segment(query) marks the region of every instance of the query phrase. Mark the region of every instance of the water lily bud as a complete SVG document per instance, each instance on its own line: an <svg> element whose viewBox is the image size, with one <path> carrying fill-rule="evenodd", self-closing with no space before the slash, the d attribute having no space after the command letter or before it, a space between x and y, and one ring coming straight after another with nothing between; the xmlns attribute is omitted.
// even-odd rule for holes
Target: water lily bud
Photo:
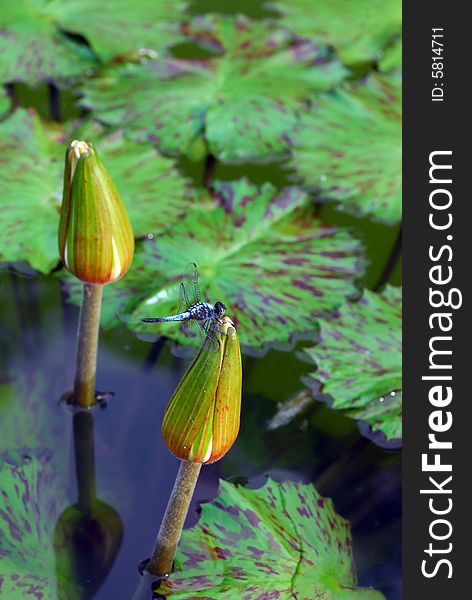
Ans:
<svg viewBox="0 0 472 600"><path fill-rule="evenodd" d="M128 214L118 191L93 145L87 142L74 140L66 151L63 197L58 239L60 256L66 268L78 278L88 283L106 283L119 279L127 272L134 254L134 238Z"/></svg>
<svg viewBox="0 0 472 600"><path fill-rule="evenodd" d="M242 383L242 364L238 337L233 324L229 318L224 317L223 333L217 335L219 347L218 353L202 349L192 363L180 382L165 411L162 428L163 437L170 451L180 459L202 463L212 463L224 456L232 446L239 432Z"/></svg>

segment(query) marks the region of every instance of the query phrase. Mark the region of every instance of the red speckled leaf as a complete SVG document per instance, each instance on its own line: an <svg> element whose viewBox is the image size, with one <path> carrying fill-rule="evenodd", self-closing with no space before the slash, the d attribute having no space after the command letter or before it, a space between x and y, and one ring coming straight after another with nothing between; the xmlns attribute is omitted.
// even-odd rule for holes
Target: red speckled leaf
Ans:
<svg viewBox="0 0 472 600"><path fill-rule="evenodd" d="M321 342L305 352L317 363L318 370L309 376L308 383L317 387L322 383L322 392L332 397L332 407L336 409L348 409L347 415L365 421L375 430L380 430L388 440L401 438L402 379L401 342L402 337L401 304L401 288L387 287L381 295L365 290L363 298L358 303L347 303L339 310L339 317L321 323Z"/></svg>
<svg viewBox="0 0 472 600"><path fill-rule="evenodd" d="M281 22L299 35L334 46L347 66L377 60L382 54L382 50L401 29L402 17L402 5L400 0L271 0L264 5L276 9L281 13Z"/></svg>
<svg viewBox="0 0 472 600"><path fill-rule="evenodd" d="M90 108L101 121L113 125L122 124L139 136L144 136L156 141L162 151L172 154L184 153L191 157L201 157L206 149L223 161L237 161L266 158L287 151L301 101L307 98L312 90L328 90L345 77L345 69L326 47L318 47L307 41L294 41L291 35L262 22L252 21L244 17L204 16L186 26L187 39L210 49L209 58L196 60L163 58L141 64L109 68L98 77L85 84L82 105Z"/></svg>
<svg viewBox="0 0 472 600"><path fill-rule="evenodd" d="M161 51L167 46L180 40L179 23L182 16L183 3L175 0L141 0L137 3L126 0L106 0L99 2L92 0L62 0L55 2L48 0L16 0L2 3L0 18L0 54L2 58L0 70L0 81L22 80L32 83L42 79L61 78L82 74L98 63L97 59L86 45L75 43L65 35L65 31L81 36L87 40L100 60L106 61L120 55L137 51L142 48Z"/></svg>
<svg viewBox="0 0 472 600"><path fill-rule="evenodd" d="M52 3L47 0L15 0L2 3L0 14L0 82L25 81L32 84L42 79L59 78L77 75L94 65L93 58L86 48L67 39L58 26L52 13L54 9L61 6L61 2ZM64 5L68 0L62 0Z"/></svg>
<svg viewBox="0 0 472 600"><path fill-rule="evenodd" d="M386 395L379 398L377 402L372 403L364 407L351 410L346 412L348 416L359 421L360 430L364 435L380 445L393 447L397 447L401 446L402 434L402 390L398 391L393 391Z"/></svg>
<svg viewBox="0 0 472 600"><path fill-rule="evenodd" d="M185 2L181 0L141 0L134 2L127 0L103 0L99 3L94 0L61 0L56 7L56 18L63 29L84 35L102 60L108 60L118 55L143 48L161 51L171 44L181 41L180 26Z"/></svg>
<svg viewBox="0 0 472 600"><path fill-rule="evenodd" d="M61 510L65 504L65 496L58 484L47 454L43 454L36 457L24 456L18 460L6 459L0 467L0 566L0 597L7 599L18 599L25 598L51 600L61 597L59 589L68 577L69 573L56 573L56 559L53 546L54 530ZM81 596L78 591L67 597L71 600L78 600ZM70 593L73 587L69 582L68 587Z"/></svg>
<svg viewBox="0 0 472 600"><path fill-rule="evenodd" d="M132 268L124 278L104 290L104 323L116 324L118 310L129 322L129 326L152 333L160 333L188 344L178 323L140 324L140 318L175 314L178 308L178 285L188 262L197 262L203 298L209 302L222 301L227 305L229 315L236 323L241 344L259 349L269 342L289 342L293 333L316 328L316 317L336 308L348 297L356 293L354 278L359 275L360 244L345 230L323 223L316 218L310 201L303 191L295 187L278 191L268 183L259 188L244 179L233 183L215 182L215 198L209 198L204 191L186 217L152 242L146 242L138 246ZM78 301L80 296L76 287L74 298Z"/></svg>
<svg viewBox="0 0 472 600"><path fill-rule="evenodd" d="M280 484L269 479L262 488L253 490L221 481L218 496L210 503L203 505L200 520L191 530L184 531L175 560L175 570L168 581L161 584L158 591L166 598L187 600L198 599L251 600L296 598L300 600L382 600L384 595L371 589L357 587L349 523L336 513L331 500L322 498L313 486L288 481Z"/></svg>
<svg viewBox="0 0 472 600"><path fill-rule="evenodd" d="M319 187L323 198L340 201L340 207L350 211L373 216L376 220L388 223L398 222L401 218L401 176L402 172L401 119L401 83L397 77L372 76L366 80L318 97L309 112L303 116L301 125L294 140L294 151L293 166L297 168L308 184Z"/></svg>
<svg viewBox="0 0 472 600"><path fill-rule="evenodd" d="M46 129L37 117L23 110L18 110L0 125L0 228L2 232L0 239L0 262L10 262L25 261L42 273L48 273L59 261L57 246L57 232L62 183L63 156L55 148L55 143L51 138L58 134L58 130Z"/></svg>

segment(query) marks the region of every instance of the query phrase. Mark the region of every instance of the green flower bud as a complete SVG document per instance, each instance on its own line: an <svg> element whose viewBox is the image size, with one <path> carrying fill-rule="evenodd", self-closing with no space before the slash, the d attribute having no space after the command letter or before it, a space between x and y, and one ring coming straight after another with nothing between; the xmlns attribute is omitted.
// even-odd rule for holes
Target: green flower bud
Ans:
<svg viewBox="0 0 472 600"><path fill-rule="evenodd" d="M242 368L241 355L238 337L233 324L229 318L224 317L223 334L218 334L219 352L209 352L202 348L183 377L173 395L165 411L162 428L163 437L170 451L180 459L201 463L212 463L224 456L232 446L239 432L242 383Z"/></svg>
<svg viewBox="0 0 472 600"><path fill-rule="evenodd" d="M70 145L66 153L63 196L58 239L60 256L66 268L78 278L88 283L105 283L119 279L127 272L134 254L134 238L128 214L118 191L93 145L87 142L74 140Z"/></svg>

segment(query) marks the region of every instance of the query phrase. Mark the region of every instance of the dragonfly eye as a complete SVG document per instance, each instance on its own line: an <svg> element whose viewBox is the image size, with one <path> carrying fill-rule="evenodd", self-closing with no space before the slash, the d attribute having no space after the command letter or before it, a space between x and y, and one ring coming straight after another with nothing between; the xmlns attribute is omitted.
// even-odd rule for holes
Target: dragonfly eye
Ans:
<svg viewBox="0 0 472 600"><path fill-rule="evenodd" d="M218 301L215 304L215 312L217 316L222 316L225 314L226 310L226 306L222 303Z"/></svg>

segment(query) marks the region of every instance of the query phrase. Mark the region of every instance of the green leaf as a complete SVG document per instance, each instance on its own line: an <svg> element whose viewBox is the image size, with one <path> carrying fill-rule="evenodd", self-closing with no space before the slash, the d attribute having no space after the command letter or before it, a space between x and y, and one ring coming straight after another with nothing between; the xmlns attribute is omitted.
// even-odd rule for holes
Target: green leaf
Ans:
<svg viewBox="0 0 472 600"><path fill-rule="evenodd" d="M104 290L103 323L108 326L117 324L117 312L128 320L130 327L163 334L184 343L189 343L177 323L139 324L140 318L175 314L178 308L178 286L187 262L197 262L203 298L211 302L221 299L228 307L228 314L236 323L241 344L258 348L269 342L290 342L291 333L312 330L315 326L314 318L338 307L344 299L356 293L353 281L359 274L360 245L347 231L320 222L314 215L312 206L304 192L295 187L278 191L268 183L259 188L245 180L234 182L216 182L214 199L202 194L185 217L153 242L146 242L137 247L132 269L124 278ZM74 300L79 303L79 289L73 286Z"/></svg>
<svg viewBox="0 0 472 600"><path fill-rule="evenodd" d="M0 54L2 58L0 69L0 82L23 81L33 84L42 79L57 78L78 75L94 64L92 58L82 51L79 45L67 39L59 29L52 11L61 5L60 1L53 4L47 0L14 0L16 1L3 3L0 18Z"/></svg>
<svg viewBox="0 0 472 600"><path fill-rule="evenodd" d="M354 212L373 216L376 220L388 223L397 223L401 218L401 178L402 170L401 123L401 89L399 83L386 77L372 76L364 82L354 84L347 88L318 98L310 112L303 116L300 128L294 140L294 153L293 164L305 178L306 183L319 187L324 198L341 201L341 207Z"/></svg>
<svg viewBox="0 0 472 600"><path fill-rule="evenodd" d="M377 402L371 403L365 407L351 410L346 412L346 415L361 422L361 429L366 436L371 437L370 432L381 432L385 436L386 440L402 440L402 389L379 398ZM379 441L374 435L373 440L377 442ZM367 424L368 428L364 428L364 423Z"/></svg>
<svg viewBox="0 0 472 600"><path fill-rule="evenodd" d="M127 207L135 235L139 237L158 234L171 225L185 210L186 205L184 197L185 181L178 173L171 160L163 157L149 144L138 144L125 139L120 131L107 135L98 126L85 126L68 135L62 128L45 126L37 116L22 110L18 110L0 125L0 194L1 200L0 223L3 235L0 241L0 262L26 261L34 268L43 273L48 273L59 261L57 242L65 152L68 141L80 134L90 136L120 192Z"/></svg>
<svg viewBox="0 0 472 600"><path fill-rule="evenodd" d="M386 49L383 56L379 62L379 70L383 72L387 72L396 69L400 69L402 66L402 40L400 37L396 42Z"/></svg>
<svg viewBox="0 0 472 600"><path fill-rule="evenodd" d="M381 295L365 290L363 298L358 303L347 303L340 309L338 317L321 323L321 342L306 351L309 357L317 363L318 370L309 376L307 383L316 389L321 384L323 393L332 397L332 409L349 409L346 415L365 421L371 425L373 429L381 431L387 439L401 438L402 371L401 356L401 289L388 286Z"/></svg>
<svg viewBox="0 0 472 600"><path fill-rule="evenodd" d="M59 580L56 579L56 563L53 545L54 531L57 519L66 501L62 490L58 484L47 456L43 454L36 457L26 457L18 462L7 458L0 467L0 487L2 491L0 498L0 555L2 559L0 583L0 596L7 598L41 598L45 600L53 600L59 597L58 590L68 577L68 573L59 574ZM77 594L67 595L70 600L81 597L77 590ZM70 593L71 588L69 583L68 588Z"/></svg>
<svg viewBox="0 0 472 600"><path fill-rule="evenodd" d="M288 481L280 484L269 479L262 488L253 490L221 481L218 496L211 503L203 504L200 520L192 529L184 531L175 560L175 569L170 578L160 585L158 592L167 598L177 599L200 598L220 598L226 600L269 598L296 598L300 600L382 600L384 595L371 589L357 587L349 523L336 513L331 500L322 498L313 486Z"/></svg>
<svg viewBox="0 0 472 600"><path fill-rule="evenodd" d="M118 55L143 48L160 51L180 40L179 26L186 3L182 0L141 0L134 2L127 0L108 0L98 3L93 0L61 0L56 7L56 18L62 28L82 35L86 38L102 60L108 60Z"/></svg>
<svg viewBox="0 0 472 600"><path fill-rule="evenodd" d="M27 261L34 269L47 274L59 261L57 246L57 231L59 220L59 209L62 190L62 176L63 164L54 148L54 143L49 136L53 131L45 128L37 117L22 110L18 110L0 125L0 227L2 234L0 241L0 262Z"/></svg>
<svg viewBox="0 0 472 600"><path fill-rule="evenodd" d="M114 125L122 124L139 137L147 137L157 142L162 151L169 154L183 153L192 158L199 158L205 151L204 141L211 153L221 160L233 162L268 158L288 150L301 101L309 96L312 90L328 90L345 77L345 70L326 47L318 47L306 41L294 42L288 32L277 30L263 22L253 22L243 17L204 16L186 26L187 39L210 50L210 58L197 60L164 58L140 64L125 65L104 70L100 77L90 80L84 87L83 106L91 109L102 122Z"/></svg>
<svg viewBox="0 0 472 600"><path fill-rule="evenodd" d="M139 52L143 48L159 51L183 38L179 32L179 23L184 5L183 1L161 0L141 0L138 4L125 0L110 0L98 3L93 0L62 0L56 3L45 0L18 0L4 4L0 18L0 53L2 60L0 71L0 81L22 80L33 84L41 79L60 78L82 74L97 63L93 50L103 62L127 53ZM65 35L65 31L84 37L92 45L93 52L84 44L77 44Z"/></svg>
<svg viewBox="0 0 472 600"><path fill-rule="evenodd" d="M402 6L400 0L300 0L280 1L266 2L266 6L278 9L281 14L281 22L297 34L321 43L334 46L345 63L350 66L357 64L376 60L381 54L382 49L400 32L402 20Z"/></svg>
<svg viewBox="0 0 472 600"><path fill-rule="evenodd" d="M11 101L9 97L5 88L4 87L0 87L0 117L4 115L10 107L11 103Z"/></svg>

